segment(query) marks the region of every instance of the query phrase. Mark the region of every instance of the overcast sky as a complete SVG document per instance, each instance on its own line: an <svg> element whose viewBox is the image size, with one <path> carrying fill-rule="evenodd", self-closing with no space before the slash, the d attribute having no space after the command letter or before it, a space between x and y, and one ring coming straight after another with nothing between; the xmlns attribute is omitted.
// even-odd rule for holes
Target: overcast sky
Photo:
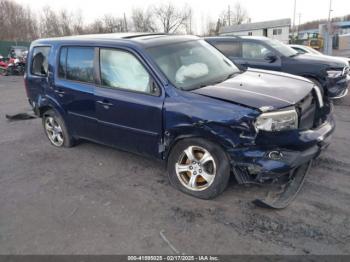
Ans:
<svg viewBox="0 0 350 262"><path fill-rule="evenodd" d="M146 8L153 5L162 2L158 0L66 0L15 0L18 2L29 6L33 9L39 9L46 5L50 6L54 9L80 10L83 16L85 22L91 22L96 18L105 14L110 14L120 16L125 12L127 15L130 14L132 9L136 7ZM284 18L293 18L294 0L243 0L239 2L247 9L250 19L254 22ZM196 33L201 33L205 27L208 19L216 20L218 15L229 5L233 6L238 1L216 0L169 0L175 5L181 7L187 3L193 8L194 14L194 29L196 29ZM324 18L328 18L329 0L297 0L297 15L296 23L299 22L298 14L301 13L301 23L312 20ZM333 8L332 16L342 16L350 13L350 0L333 0L332 10Z"/></svg>

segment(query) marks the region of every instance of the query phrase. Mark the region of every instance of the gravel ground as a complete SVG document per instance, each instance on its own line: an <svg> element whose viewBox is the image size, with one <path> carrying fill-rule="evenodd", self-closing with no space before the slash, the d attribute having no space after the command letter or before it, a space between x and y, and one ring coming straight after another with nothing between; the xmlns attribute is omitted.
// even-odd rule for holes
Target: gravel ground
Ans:
<svg viewBox="0 0 350 262"><path fill-rule="evenodd" d="M190 254L350 254L350 139L350 100L349 96L336 105L335 111L337 127L330 146L314 164L298 197L287 209L279 211L261 209L251 204L252 200L266 193L264 187L236 185L233 179L224 194L214 200L208 201L196 199L178 192L169 185L164 168L156 161L88 142L83 142L71 149L57 149L50 145L43 132L40 119L8 122L4 115L30 111L26 100L22 77L0 77L0 254L171 254L175 253L164 239L164 236L179 253Z"/></svg>

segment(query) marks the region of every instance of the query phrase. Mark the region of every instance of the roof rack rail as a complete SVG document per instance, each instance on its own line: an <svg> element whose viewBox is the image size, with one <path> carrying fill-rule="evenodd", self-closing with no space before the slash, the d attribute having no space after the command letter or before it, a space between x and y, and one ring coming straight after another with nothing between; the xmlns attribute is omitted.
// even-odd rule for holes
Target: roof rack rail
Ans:
<svg viewBox="0 0 350 262"><path fill-rule="evenodd" d="M224 37L229 38L234 38L241 39L241 36L231 35L220 35L216 36L213 36L203 37L208 39L213 38L226 38Z"/></svg>
<svg viewBox="0 0 350 262"><path fill-rule="evenodd" d="M143 33L141 34L140 34L131 35L127 36L121 38L128 39L140 37L147 36L155 36L160 35L158 36L165 35L170 35L166 33Z"/></svg>

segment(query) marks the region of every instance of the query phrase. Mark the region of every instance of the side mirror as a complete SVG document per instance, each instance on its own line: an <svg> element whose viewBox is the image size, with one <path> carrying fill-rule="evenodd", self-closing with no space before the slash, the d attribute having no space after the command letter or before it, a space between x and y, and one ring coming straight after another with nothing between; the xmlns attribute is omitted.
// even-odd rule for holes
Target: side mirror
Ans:
<svg viewBox="0 0 350 262"><path fill-rule="evenodd" d="M269 62L272 63L276 61L277 60L277 56L276 55L272 53L269 53L265 55L264 59Z"/></svg>
<svg viewBox="0 0 350 262"><path fill-rule="evenodd" d="M159 95L161 94L160 87L158 87L158 85L152 80L150 86L151 90L150 91L151 95L157 96L161 96Z"/></svg>

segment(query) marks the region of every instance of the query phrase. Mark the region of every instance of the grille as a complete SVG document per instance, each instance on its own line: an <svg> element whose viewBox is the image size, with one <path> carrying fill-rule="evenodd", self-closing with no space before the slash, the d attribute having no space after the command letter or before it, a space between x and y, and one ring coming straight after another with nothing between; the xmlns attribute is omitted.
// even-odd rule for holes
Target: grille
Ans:
<svg viewBox="0 0 350 262"><path fill-rule="evenodd" d="M298 111L299 117L299 128L304 130L307 129L311 129L316 128L323 124L327 119L328 114L331 112L331 106L329 102L325 101L324 100L321 108L319 104L317 95L315 90L312 90L305 98L298 103L296 107Z"/></svg>
<svg viewBox="0 0 350 262"><path fill-rule="evenodd" d="M314 127L314 123L316 110L316 101L313 92L310 92L306 97L297 104L297 108L299 115L299 128L302 129L310 129Z"/></svg>

